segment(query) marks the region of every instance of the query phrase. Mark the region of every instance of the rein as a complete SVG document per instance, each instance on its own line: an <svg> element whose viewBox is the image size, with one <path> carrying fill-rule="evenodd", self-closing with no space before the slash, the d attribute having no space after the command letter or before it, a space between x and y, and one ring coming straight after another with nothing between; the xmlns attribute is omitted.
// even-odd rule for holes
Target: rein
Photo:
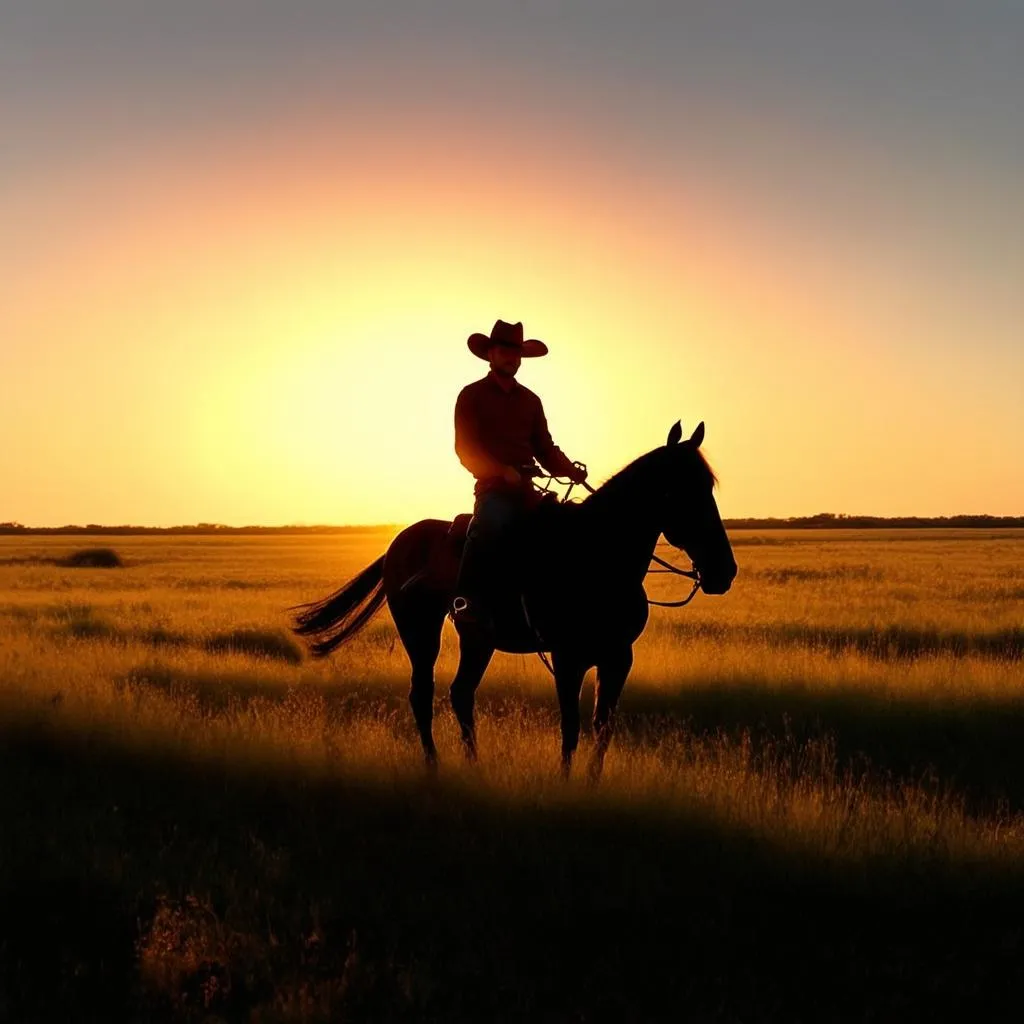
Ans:
<svg viewBox="0 0 1024 1024"><path fill-rule="evenodd" d="M648 604L663 607L683 607L692 601L700 587L700 574L696 569L684 570L673 565L653 553L650 559L664 568L658 569L647 568L646 574L669 573L685 577L693 580L693 586L688 596L682 600L669 602L647 599ZM567 489L561 501L566 503L576 483L566 479L548 476L543 491L547 491L553 481L562 484L568 484ZM579 484L591 494L595 494L595 489L584 481Z"/></svg>
<svg viewBox="0 0 1024 1024"><path fill-rule="evenodd" d="M686 597L677 601L658 601L647 598L648 605L674 608L686 606L694 599L701 585L700 573L695 568L688 570L681 569L652 553L651 560L662 567L658 569L647 568L646 574L667 573L693 579L692 589ZM560 501L566 504L576 483L566 478L537 474L546 480L545 486L538 489L547 494L553 481L567 487ZM528 627L537 639L538 645L542 645L542 639L530 619L524 595L520 595L523 613ZM553 677L554 671L544 651L538 650L538 656ZM591 494L595 494L595 489L584 481L579 484Z"/></svg>
<svg viewBox="0 0 1024 1024"><path fill-rule="evenodd" d="M693 584L690 594L680 601L666 602L647 599L649 605L655 605L663 607L683 607L692 601L700 587L701 583L699 572L695 569L691 570L683 570L652 554L652 560L665 568L659 569L648 569L646 574L659 573L669 573L693 579Z"/></svg>

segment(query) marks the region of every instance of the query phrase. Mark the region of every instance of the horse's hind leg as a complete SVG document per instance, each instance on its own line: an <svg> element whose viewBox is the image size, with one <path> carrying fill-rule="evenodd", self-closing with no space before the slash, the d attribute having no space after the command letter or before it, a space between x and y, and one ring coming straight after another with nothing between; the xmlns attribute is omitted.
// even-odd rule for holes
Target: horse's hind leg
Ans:
<svg viewBox="0 0 1024 1024"><path fill-rule="evenodd" d="M475 705L475 693L494 652L494 647L489 641L477 635L473 628L466 628L460 634L460 658L457 671L450 688L450 696L452 707L459 725L466 755L471 760L475 760L477 751L476 745L474 711Z"/></svg>
<svg viewBox="0 0 1024 1024"><path fill-rule="evenodd" d="M410 659L412 671L409 699L428 765L433 766L437 761L437 753L432 734L434 684L434 666L440 649L441 633L445 611L443 605L410 596L401 602L393 602L391 609L399 635Z"/></svg>

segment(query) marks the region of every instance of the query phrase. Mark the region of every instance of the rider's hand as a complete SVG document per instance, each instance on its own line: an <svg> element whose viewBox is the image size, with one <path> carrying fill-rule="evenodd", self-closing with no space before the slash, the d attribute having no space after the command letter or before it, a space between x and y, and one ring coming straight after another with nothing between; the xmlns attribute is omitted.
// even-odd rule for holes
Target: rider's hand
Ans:
<svg viewBox="0 0 1024 1024"><path fill-rule="evenodd" d="M514 466L505 466L502 474L504 481L513 486L519 486L522 482L522 477L519 471Z"/></svg>
<svg viewBox="0 0 1024 1024"><path fill-rule="evenodd" d="M572 473L570 474L569 479L575 484L581 484L588 478L588 471L586 466L582 464L574 464Z"/></svg>

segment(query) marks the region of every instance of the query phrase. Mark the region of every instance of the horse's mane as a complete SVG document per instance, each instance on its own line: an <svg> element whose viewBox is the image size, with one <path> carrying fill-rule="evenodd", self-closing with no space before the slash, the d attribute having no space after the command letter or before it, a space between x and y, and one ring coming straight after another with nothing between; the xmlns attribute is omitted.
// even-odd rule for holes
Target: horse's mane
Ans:
<svg viewBox="0 0 1024 1024"><path fill-rule="evenodd" d="M667 469L666 462L676 450L676 446L661 446L639 456L608 479L581 503L585 505L599 497L614 498L621 494L634 494L654 485L660 477L658 470ZM687 447L694 457L693 463L698 473L704 475L712 488L717 485L718 479L714 471L700 449Z"/></svg>

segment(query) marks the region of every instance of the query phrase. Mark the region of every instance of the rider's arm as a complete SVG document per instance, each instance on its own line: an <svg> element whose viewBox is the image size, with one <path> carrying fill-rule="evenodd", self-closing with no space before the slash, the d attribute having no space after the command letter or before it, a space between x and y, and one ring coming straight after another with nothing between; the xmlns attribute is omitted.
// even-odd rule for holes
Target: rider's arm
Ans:
<svg viewBox="0 0 1024 1024"><path fill-rule="evenodd" d="M554 443L550 434L543 408L538 399L532 438L532 442L535 456L546 471L554 476L563 477L572 477L577 471L572 462Z"/></svg>
<svg viewBox="0 0 1024 1024"><path fill-rule="evenodd" d="M482 441L479 420L473 401L473 396L464 390L457 399L455 410L455 451L461 463L478 479L503 476L507 467L488 453Z"/></svg>

